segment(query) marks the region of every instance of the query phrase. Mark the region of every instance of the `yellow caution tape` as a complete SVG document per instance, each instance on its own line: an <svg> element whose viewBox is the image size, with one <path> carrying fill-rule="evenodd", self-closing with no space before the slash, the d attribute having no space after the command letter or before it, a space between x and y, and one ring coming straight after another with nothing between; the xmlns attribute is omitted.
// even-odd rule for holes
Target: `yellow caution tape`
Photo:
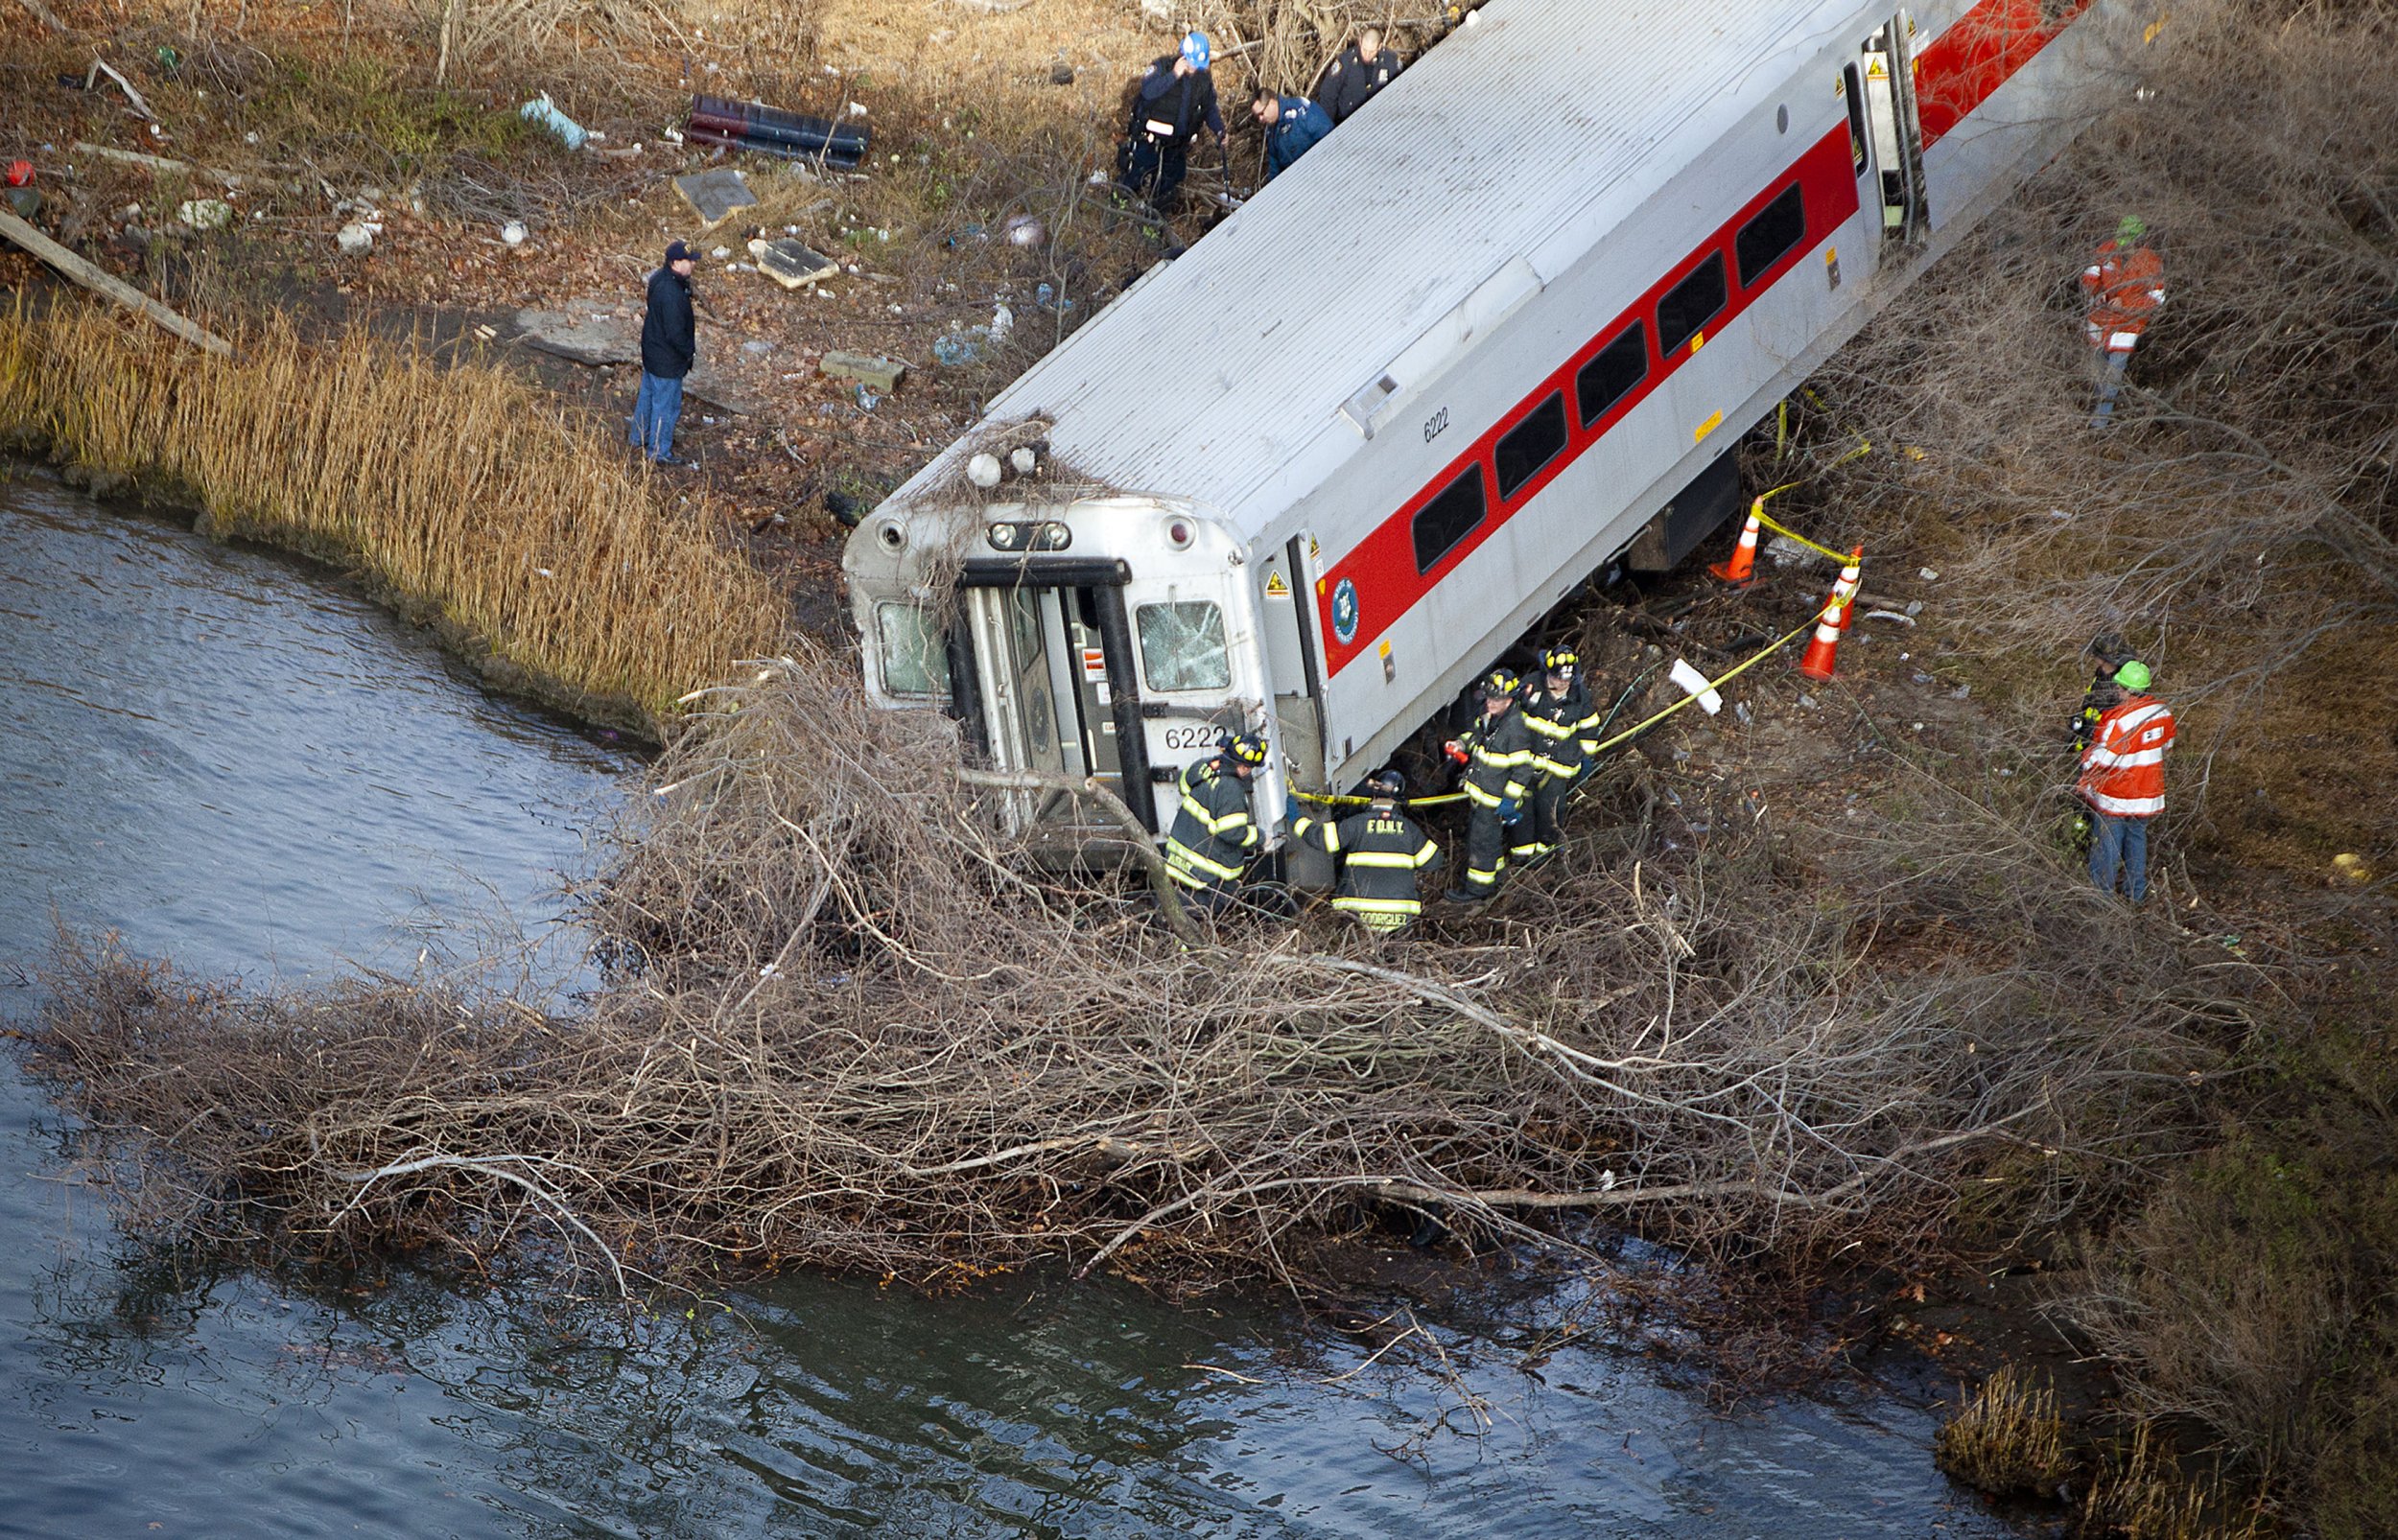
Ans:
<svg viewBox="0 0 2398 1540"><path fill-rule="evenodd" d="M1708 683L1705 688L1713 690L1732 681L1812 629L1821 618L1812 614L1806 621ZM1696 695L1685 695L1635 725L1601 741L1594 751L1594 757L1626 742L1698 700ZM1298 801L1324 806L1352 806L1368 805L1370 798L1294 791L1290 794ZM1403 800L1401 805L1411 807L1436 806L1466 800L1462 791Z"/></svg>
<svg viewBox="0 0 2398 1540"><path fill-rule="evenodd" d="M1810 478L1784 483L1770 489L1752 501L1751 512L1761 525L1811 549L1839 561L1846 562L1851 553L1831 548L1807 538L1780 524L1764 513L1763 505L1767 501L1805 484ZM1856 447L1831 464L1838 466L1871 452L1872 445L1861 437Z"/></svg>

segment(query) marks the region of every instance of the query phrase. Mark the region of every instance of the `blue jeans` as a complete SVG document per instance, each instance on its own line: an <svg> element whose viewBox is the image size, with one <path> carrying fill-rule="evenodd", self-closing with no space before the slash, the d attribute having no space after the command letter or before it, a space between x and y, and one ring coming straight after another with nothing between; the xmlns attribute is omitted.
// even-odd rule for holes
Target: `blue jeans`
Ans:
<svg viewBox="0 0 2398 1540"><path fill-rule="evenodd" d="M643 371L628 432L628 442L653 459L664 459L671 455L674 430L681 412L684 380L659 377Z"/></svg>
<svg viewBox="0 0 2398 1540"><path fill-rule="evenodd" d="M2093 823L2089 866L2092 880L2101 890L2112 894L2116 889L2118 865L2122 869L2124 890L2134 904L2144 901L2147 890L2148 818L2142 817L2117 817L2093 810L2090 815Z"/></svg>

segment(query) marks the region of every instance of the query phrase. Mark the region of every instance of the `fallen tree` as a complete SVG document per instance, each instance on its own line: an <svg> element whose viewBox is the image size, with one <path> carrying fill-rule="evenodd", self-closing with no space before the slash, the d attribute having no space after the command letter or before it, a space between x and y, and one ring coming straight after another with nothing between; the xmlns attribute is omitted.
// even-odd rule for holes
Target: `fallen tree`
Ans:
<svg viewBox="0 0 2398 1540"><path fill-rule="evenodd" d="M1174 1282L1266 1274L1304 1282L1310 1242L1385 1218L1430 1213L1466 1236L1531 1235L1569 1213L1604 1215L1682 1242L1820 1254L1862 1237L1915 1237L1971 1191L2041 1211L2124 1168L2206 1059L2203 1028L2236 1010L2150 930L2113 922L2009 821L1958 799L1946 848L1730 833L1703 851L1667 852L1634 824L1612 831L1634 854L1521 890L1498 919L1386 949L1331 919L1185 945L1164 930L1138 883L1039 877L959 775L944 719L870 712L838 665L814 657L772 661L717 695L658 770L591 918L613 975L583 1015L552 1015L461 985L366 979L321 992L267 996L192 983L103 950L69 950L55 974L35 1058L99 1128L136 1136L144 1214L155 1231L309 1252L423 1246L486 1259L531 1227L552 1227L594 1265L669 1273L703 1262L870 1269L928 1282L1051 1256Z"/></svg>

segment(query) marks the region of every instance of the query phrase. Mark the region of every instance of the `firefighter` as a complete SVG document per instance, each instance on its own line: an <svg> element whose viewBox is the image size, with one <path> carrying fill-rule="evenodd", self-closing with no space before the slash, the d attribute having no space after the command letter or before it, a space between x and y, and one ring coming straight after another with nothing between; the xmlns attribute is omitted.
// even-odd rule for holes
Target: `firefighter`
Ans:
<svg viewBox="0 0 2398 1540"><path fill-rule="evenodd" d="M1516 704L1520 682L1512 671L1499 667L1484 678L1478 687L1483 712L1470 729L1445 746L1449 757L1465 768L1461 788L1469 802L1467 861L1461 884L1444 895L1450 902L1480 903L1493 897L1506 864L1507 826L1520 821L1534 759L1533 739Z"/></svg>
<svg viewBox="0 0 2398 1540"><path fill-rule="evenodd" d="M1211 43L1204 33L1193 31L1184 37L1177 54L1160 58L1152 63L1136 89L1127 127L1127 138L1118 157L1118 191L1148 202L1161 217L1172 215L1187 170L1188 151L1203 125L1223 148L1228 137L1210 68Z"/></svg>
<svg viewBox="0 0 2398 1540"><path fill-rule="evenodd" d="M2125 216L2114 238L2101 244L2079 281L2089 301L2084 336L2104 366L2100 394L2092 421L2094 429L2108 425L2132 352L2153 314L2165 299L2161 257L2145 242L2146 224L2137 215Z"/></svg>
<svg viewBox="0 0 2398 1540"><path fill-rule="evenodd" d="M1578 674L1578 657L1567 648L1552 647L1542 654L1543 679L1526 687L1520 711L1536 750L1533 767L1539 776L1530 795L1530 818L1517 825L1510 857L1527 868L1550 857L1562 840L1562 820L1565 800L1592 762L1598 746L1599 716Z"/></svg>
<svg viewBox="0 0 2398 1540"><path fill-rule="evenodd" d="M1164 848L1170 876L1186 890L1185 901L1212 916L1234 907L1244 869L1263 838L1251 812L1249 781L1268 754L1263 739L1249 734L1227 732L1219 740L1215 755L1187 766L1178 780L1179 806Z"/></svg>
<svg viewBox="0 0 2398 1540"><path fill-rule="evenodd" d="M1346 120L1398 75L1402 65L1396 52L1382 48L1382 33L1378 27L1369 26L1359 29L1354 41L1328 65L1315 86L1314 98L1335 127Z"/></svg>
<svg viewBox="0 0 2398 1540"><path fill-rule="evenodd" d="M1335 821L1301 816L1292 823L1293 837L1326 852L1342 864L1332 907L1347 912L1371 930L1387 935L1404 930L1422 911L1416 879L1418 872L1436 869L1444 862L1441 851L1399 805L1406 786L1399 771L1386 768L1368 779L1369 803L1365 809Z"/></svg>
<svg viewBox="0 0 2398 1540"><path fill-rule="evenodd" d="M2124 892L2135 905L2146 899L2148 822L2163 809L2164 798L2163 758L2176 733L2172 711L2148 691L2153 680L2149 666L2135 659L2126 662L2113 676L2110 687L2114 699L2095 725L2089 745L2082 753L2078 791L2092 810L2095 825L2089 861L2091 879L2103 892L2114 893L2120 866Z"/></svg>

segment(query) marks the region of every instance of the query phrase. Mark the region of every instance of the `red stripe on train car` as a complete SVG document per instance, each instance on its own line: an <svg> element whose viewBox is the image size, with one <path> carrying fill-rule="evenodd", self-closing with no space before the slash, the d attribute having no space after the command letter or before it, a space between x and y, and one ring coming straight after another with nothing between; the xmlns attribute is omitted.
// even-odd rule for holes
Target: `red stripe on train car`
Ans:
<svg viewBox="0 0 2398 1540"><path fill-rule="evenodd" d="M1317 579L1315 595L1329 674L1338 674L1485 541L1698 350L1698 345L1678 348L1672 358L1659 357L1654 316L1656 302L1715 254L1723 256L1727 270L1728 303L1703 329L1699 344L1720 332L1857 212L1860 206L1847 125L1844 122L1821 139L1649 289L1638 301L1611 320ZM1497 440L1561 390L1567 409L1567 446L1503 503L1498 500L1493 455ZM1575 374L1636 321L1646 320L1647 371L1643 379L1587 427L1582 426L1574 390ZM1740 228L1795 182L1803 189L1806 234L1751 285L1739 285L1733 241ZM1469 471L1483 479L1486 511L1481 523L1425 571L1417 571L1412 525L1417 513ZM1343 583L1350 585L1356 621L1344 641L1335 616Z"/></svg>
<svg viewBox="0 0 2398 1540"><path fill-rule="evenodd" d="M2089 7L2093 0L1982 0L1919 55L1916 91L1922 144L1927 151L1993 94Z"/></svg>

